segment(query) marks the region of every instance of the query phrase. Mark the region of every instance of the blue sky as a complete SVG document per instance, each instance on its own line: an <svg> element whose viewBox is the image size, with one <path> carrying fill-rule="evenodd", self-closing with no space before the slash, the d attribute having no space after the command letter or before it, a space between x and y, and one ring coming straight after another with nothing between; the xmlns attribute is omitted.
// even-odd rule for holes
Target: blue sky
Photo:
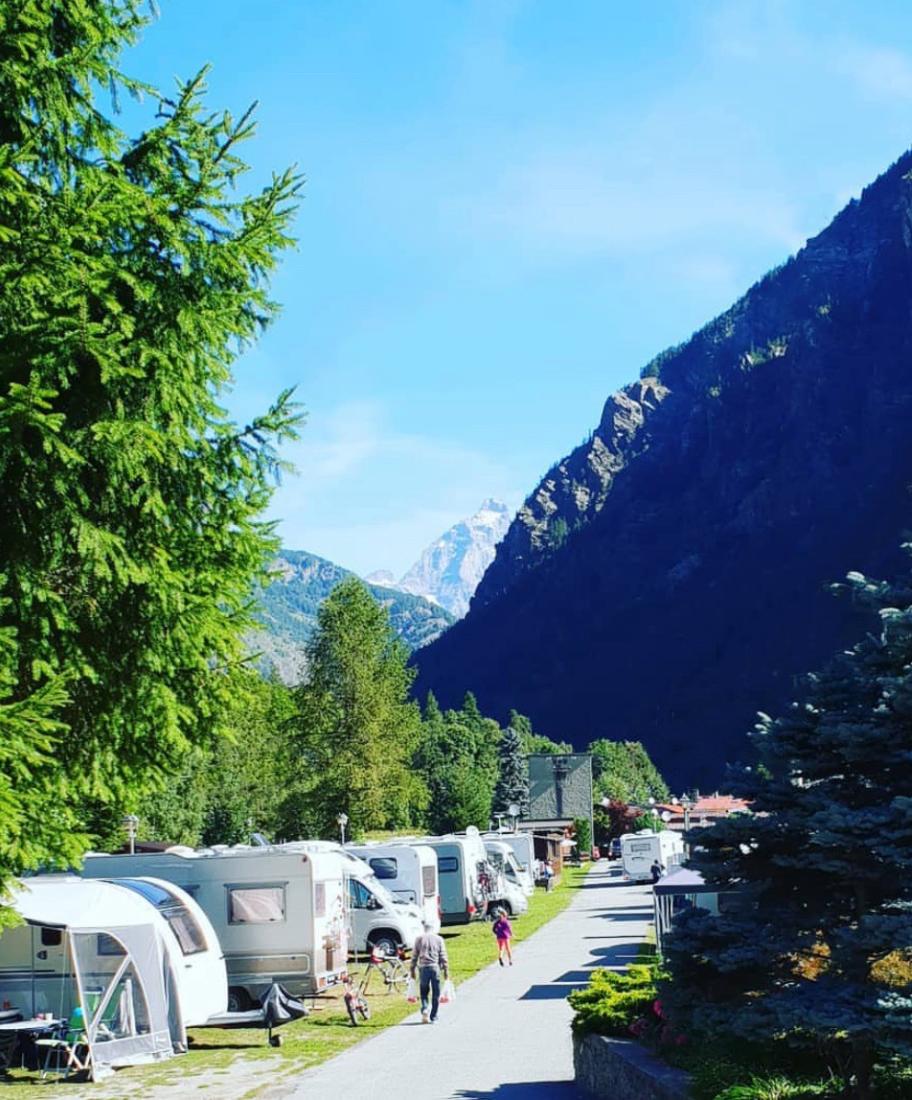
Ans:
<svg viewBox="0 0 912 1100"><path fill-rule="evenodd" d="M294 385L310 416L301 441L287 451L299 472L282 486L272 507L287 546L321 554L358 571L406 569L425 544L492 494L516 507L546 469L597 424L604 399L661 349L685 338L826 224L845 202L912 143L912 6L898 3L752 3L519 0L159 0L160 15L124 66L165 88L211 61L209 104L238 112L258 99L259 136L247 146L251 184L294 162L308 178L296 227L299 244L273 283L285 311L256 348L239 362L230 407L239 420L259 409L283 386Z"/></svg>

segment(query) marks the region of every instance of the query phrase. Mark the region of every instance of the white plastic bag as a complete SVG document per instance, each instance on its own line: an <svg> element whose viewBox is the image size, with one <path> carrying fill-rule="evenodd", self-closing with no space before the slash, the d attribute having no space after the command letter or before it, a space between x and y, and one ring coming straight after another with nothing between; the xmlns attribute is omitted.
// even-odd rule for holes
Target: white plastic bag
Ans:
<svg viewBox="0 0 912 1100"><path fill-rule="evenodd" d="M417 1003L418 999L416 985L414 978L410 977L409 978L406 985L405 993L406 999L409 1003Z"/></svg>
<svg viewBox="0 0 912 1100"><path fill-rule="evenodd" d="M440 1003L444 1004L449 1003L455 1000L455 988L453 983L450 979L446 979L442 988L440 999Z"/></svg>

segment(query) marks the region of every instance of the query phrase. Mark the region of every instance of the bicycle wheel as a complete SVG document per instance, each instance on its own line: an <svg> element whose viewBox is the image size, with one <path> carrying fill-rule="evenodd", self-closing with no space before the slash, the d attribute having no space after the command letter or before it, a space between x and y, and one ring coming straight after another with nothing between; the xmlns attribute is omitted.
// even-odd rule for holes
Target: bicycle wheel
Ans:
<svg viewBox="0 0 912 1100"><path fill-rule="evenodd" d="M355 1000L352 996L345 996L345 1003L348 1015L350 1019L352 1026L357 1026L358 1022L356 1013Z"/></svg>
<svg viewBox="0 0 912 1100"><path fill-rule="evenodd" d="M408 970L405 966L402 961L397 959L388 963L384 968L383 973L387 994L394 992L400 993L404 992L408 979Z"/></svg>
<svg viewBox="0 0 912 1100"><path fill-rule="evenodd" d="M369 1003L364 999L360 999L358 1006L358 1010L365 1021L369 1019L371 1013Z"/></svg>

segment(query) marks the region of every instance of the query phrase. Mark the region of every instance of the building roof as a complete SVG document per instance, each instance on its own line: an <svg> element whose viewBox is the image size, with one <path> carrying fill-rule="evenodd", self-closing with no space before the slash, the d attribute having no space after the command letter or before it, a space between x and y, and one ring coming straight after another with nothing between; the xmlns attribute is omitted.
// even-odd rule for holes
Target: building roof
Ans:
<svg viewBox="0 0 912 1100"><path fill-rule="evenodd" d="M685 867L678 866L658 880L654 888L656 895L683 894L714 893L718 891L718 886L707 884L699 872Z"/></svg>

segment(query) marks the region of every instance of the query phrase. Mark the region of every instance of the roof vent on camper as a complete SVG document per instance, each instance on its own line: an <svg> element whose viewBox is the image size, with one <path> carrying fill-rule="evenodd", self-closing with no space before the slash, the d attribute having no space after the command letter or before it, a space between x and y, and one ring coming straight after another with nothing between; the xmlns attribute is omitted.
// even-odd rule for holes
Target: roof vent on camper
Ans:
<svg viewBox="0 0 912 1100"><path fill-rule="evenodd" d="M477 837L480 835L479 831L477 827L473 825L466 826L465 835L468 837Z"/></svg>

